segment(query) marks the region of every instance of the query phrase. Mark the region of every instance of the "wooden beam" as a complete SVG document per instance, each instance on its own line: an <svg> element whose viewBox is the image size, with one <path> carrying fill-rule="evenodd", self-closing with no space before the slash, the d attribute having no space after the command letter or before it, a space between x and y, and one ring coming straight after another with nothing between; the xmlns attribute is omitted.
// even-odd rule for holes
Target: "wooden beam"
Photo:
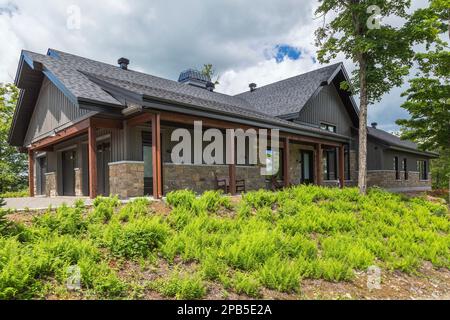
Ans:
<svg viewBox="0 0 450 320"><path fill-rule="evenodd" d="M35 196L34 189L34 152L30 149L28 153L29 161L29 193L30 197L34 197Z"/></svg>
<svg viewBox="0 0 450 320"><path fill-rule="evenodd" d="M151 122L153 121L154 113L144 112L127 120L127 125L131 127L134 126L141 125L145 123Z"/></svg>
<svg viewBox="0 0 450 320"><path fill-rule="evenodd" d="M345 158L344 147L342 144L339 148L339 175L340 187L343 188L345 187Z"/></svg>
<svg viewBox="0 0 450 320"><path fill-rule="evenodd" d="M284 184L287 189L290 185L289 160L290 156L290 152L289 148L290 144L289 142L289 138L286 138L284 142L284 153L283 164L284 180Z"/></svg>
<svg viewBox="0 0 450 320"><path fill-rule="evenodd" d="M123 124L122 120L113 119L99 118L91 118L91 125L97 128L112 129L123 129Z"/></svg>
<svg viewBox="0 0 450 320"><path fill-rule="evenodd" d="M50 146L63 141L81 134L87 132L90 125L90 119L86 119L58 132L55 136L47 137L39 141L32 144L30 149L35 151L44 149Z"/></svg>
<svg viewBox="0 0 450 320"><path fill-rule="evenodd" d="M323 182L323 168L322 164L323 152L322 146L320 143L316 145L316 184L320 186Z"/></svg>
<svg viewBox="0 0 450 320"><path fill-rule="evenodd" d="M97 198L97 169L96 146L96 128L91 125L88 128L88 151L89 173L89 194L91 199Z"/></svg>
<svg viewBox="0 0 450 320"><path fill-rule="evenodd" d="M331 141L324 139L310 137L295 135L290 134L280 133L280 137L282 137L287 138L293 141L301 142L309 144L320 144L323 146L338 147L342 144L338 142Z"/></svg>

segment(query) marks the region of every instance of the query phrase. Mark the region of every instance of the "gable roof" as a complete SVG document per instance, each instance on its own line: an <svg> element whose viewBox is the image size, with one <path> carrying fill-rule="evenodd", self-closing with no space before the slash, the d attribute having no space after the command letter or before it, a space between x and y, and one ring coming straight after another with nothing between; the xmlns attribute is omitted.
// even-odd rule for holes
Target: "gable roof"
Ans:
<svg viewBox="0 0 450 320"><path fill-rule="evenodd" d="M280 119L261 111L259 107L238 96L232 96L210 91L174 81L131 70L124 70L116 66L81 57L49 48L47 55L23 50L15 84L21 89L23 97L18 104L9 137L9 142L14 145L21 146L32 112L33 103L36 99L42 81L29 82L29 77L43 74L50 80L76 105L83 108L102 106L108 111L116 110L119 112L126 107L126 102L116 96L109 90L108 86L129 92L142 101L146 99L156 99L173 103L183 104L184 106L199 107L211 113L211 117L215 113L227 114L238 122L245 119L250 119L268 124L272 127L283 128L288 128L294 132L300 131L305 134L324 135L333 140L343 141L349 138L317 128ZM22 72L27 69L31 72Z"/></svg>
<svg viewBox="0 0 450 320"><path fill-rule="evenodd" d="M302 109L321 86L330 84L333 79L343 66L342 63L337 63L296 76L261 87L252 92L250 91L236 95L236 97L242 98L255 108L264 113L274 116L281 116L299 113Z"/></svg>
<svg viewBox="0 0 450 320"><path fill-rule="evenodd" d="M422 151L419 148L417 144L409 140L403 140L400 138L383 130L376 128L372 127L368 127L368 137L370 137L383 142L390 148L423 155L437 158L438 154L432 152Z"/></svg>

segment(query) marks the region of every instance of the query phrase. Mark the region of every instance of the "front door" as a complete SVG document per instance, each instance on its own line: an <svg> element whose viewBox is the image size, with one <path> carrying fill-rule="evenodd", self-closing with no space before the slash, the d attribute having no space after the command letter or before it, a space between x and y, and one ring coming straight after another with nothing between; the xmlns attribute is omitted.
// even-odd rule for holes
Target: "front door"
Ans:
<svg viewBox="0 0 450 320"><path fill-rule="evenodd" d="M62 152L62 169L63 191L63 196L75 196L75 175L74 168L75 170L76 152L72 150L68 151Z"/></svg>
<svg viewBox="0 0 450 320"><path fill-rule="evenodd" d="M37 195L45 195L45 177L47 165L46 157L41 157L37 159L37 163L36 178L37 179L36 183Z"/></svg>
<svg viewBox="0 0 450 320"><path fill-rule="evenodd" d="M97 185L98 195L109 196L109 164L111 161L111 150L110 143L101 143L97 145L97 179L98 187Z"/></svg>
<svg viewBox="0 0 450 320"><path fill-rule="evenodd" d="M313 155L313 151L302 150L301 153L301 180L302 184L312 184L314 181L314 166Z"/></svg>

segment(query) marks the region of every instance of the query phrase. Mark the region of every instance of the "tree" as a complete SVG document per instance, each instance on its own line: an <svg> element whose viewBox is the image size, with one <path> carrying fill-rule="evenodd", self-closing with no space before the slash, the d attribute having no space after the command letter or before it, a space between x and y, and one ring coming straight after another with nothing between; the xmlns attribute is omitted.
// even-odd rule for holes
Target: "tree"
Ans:
<svg viewBox="0 0 450 320"><path fill-rule="evenodd" d="M434 29L427 24L425 29L417 28L417 22L411 21L407 11L410 5L410 0L387 1L383 0L320 0L321 4L315 13L324 17L332 12L334 17L329 23L324 20L324 25L316 31L316 41L319 48L318 55L319 62L328 63L340 53L355 63L356 67L349 83L342 83L340 87L360 94L359 147L359 168L358 185L361 193L366 194L367 168L367 116L368 106L380 100L382 96L394 87L402 85L403 79L409 72L414 54L412 47L417 41L424 41L435 36ZM378 15L383 17L394 16L407 21L400 28L380 23Z"/></svg>
<svg viewBox="0 0 450 320"><path fill-rule="evenodd" d="M440 159L433 161L433 175L436 187L444 187L444 179L447 179L450 189L450 55L448 43L442 40L447 31L450 39L450 0L432 0L427 8L417 10L413 15L413 19L423 21L433 21L443 37L435 39L433 50L417 53L415 57L419 70L415 78L409 81L411 87L402 94L408 98L402 107L408 111L411 119L403 119L396 121L402 128L402 138L416 141L422 149L437 150L440 154Z"/></svg>
<svg viewBox="0 0 450 320"><path fill-rule="evenodd" d="M208 76L215 85L219 85L219 77L218 75L216 76L216 73L215 69L214 69L212 64L204 64L203 68L201 72L205 75ZM214 75L215 76L217 77L214 81L213 79Z"/></svg>
<svg viewBox="0 0 450 320"><path fill-rule="evenodd" d="M19 94L18 89L12 84L0 84L0 193L11 191L19 191L26 187L27 181L27 160L26 155L18 152L16 148L9 145L7 140Z"/></svg>

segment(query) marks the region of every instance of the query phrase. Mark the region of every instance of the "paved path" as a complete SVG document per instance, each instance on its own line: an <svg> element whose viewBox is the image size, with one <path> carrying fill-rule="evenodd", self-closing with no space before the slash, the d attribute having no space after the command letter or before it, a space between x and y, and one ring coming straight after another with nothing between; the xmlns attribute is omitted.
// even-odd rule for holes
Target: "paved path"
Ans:
<svg viewBox="0 0 450 320"><path fill-rule="evenodd" d="M43 197L33 197L35 198L27 197L24 198L11 198L5 199L6 205L2 209L11 209L19 211L30 210L43 210L47 209L50 205L54 208L58 207L65 203L70 206L73 206L77 200L82 199L86 205L92 205L92 200L87 197L57 197L53 198Z"/></svg>

